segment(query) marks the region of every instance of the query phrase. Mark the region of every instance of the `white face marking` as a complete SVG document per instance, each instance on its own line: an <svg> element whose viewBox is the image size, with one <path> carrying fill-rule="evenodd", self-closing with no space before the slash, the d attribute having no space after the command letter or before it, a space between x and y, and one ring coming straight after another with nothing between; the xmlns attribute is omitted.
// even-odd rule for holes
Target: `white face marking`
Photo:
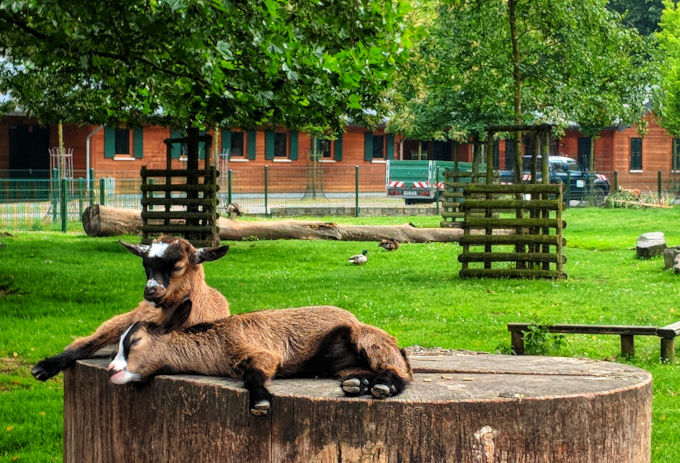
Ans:
<svg viewBox="0 0 680 463"><path fill-rule="evenodd" d="M115 357L108 366L107 370L121 371L127 369L127 361L124 355L123 343L125 338L132 327L132 324L123 334L120 338L119 342L117 355Z"/></svg>
<svg viewBox="0 0 680 463"><path fill-rule="evenodd" d="M151 288L160 286L158 282L154 279L149 279L146 284L146 287Z"/></svg>
<svg viewBox="0 0 680 463"><path fill-rule="evenodd" d="M169 243L153 243L150 248L147 255L149 257L162 257L170 245Z"/></svg>

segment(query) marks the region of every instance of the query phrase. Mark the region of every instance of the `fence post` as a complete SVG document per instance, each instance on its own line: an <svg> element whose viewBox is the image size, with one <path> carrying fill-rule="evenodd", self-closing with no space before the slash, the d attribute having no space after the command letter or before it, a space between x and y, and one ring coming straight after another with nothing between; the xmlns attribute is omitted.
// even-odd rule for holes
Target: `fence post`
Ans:
<svg viewBox="0 0 680 463"><path fill-rule="evenodd" d="M658 198L659 203L663 202L662 201L662 172L660 169L657 174Z"/></svg>
<svg viewBox="0 0 680 463"><path fill-rule="evenodd" d="M84 179L80 176L78 183L78 195L79 213L79 217L82 217L83 212L84 194Z"/></svg>
<svg viewBox="0 0 680 463"><path fill-rule="evenodd" d="M264 205L265 215L267 216L269 215L268 210L268 167L266 164L264 167Z"/></svg>
<svg viewBox="0 0 680 463"><path fill-rule="evenodd" d="M360 214L359 207L359 165L355 165L355 217L359 217L359 212Z"/></svg>
<svg viewBox="0 0 680 463"><path fill-rule="evenodd" d="M67 232L67 222L68 204L67 179L61 179L60 199L61 205L61 226L62 232Z"/></svg>
<svg viewBox="0 0 680 463"><path fill-rule="evenodd" d="M232 199L232 170L228 168L228 188L227 205L224 206L227 206L231 203L233 202Z"/></svg>
<svg viewBox="0 0 680 463"><path fill-rule="evenodd" d="M435 193L436 215L439 215L439 206L440 208L439 199L440 199L439 192L439 166L435 166Z"/></svg>
<svg viewBox="0 0 680 463"><path fill-rule="evenodd" d="M100 199L99 204L102 205L106 205L105 180L106 179L102 178L100 180Z"/></svg>
<svg viewBox="0 0 680 463"><path fill-rule="evenodd" d="M94 169L90 167L89 185L87 185L87 187L89 191L89 204L91 207L94 203Z"/></svg>
<svg viewBox="0 0 680 463"><path fill-rule="evenodd" d="M567 171L567 175L566 196L566 201L565 203L568 208L570 206L571 192L571 175L570 171Z"/></svg>
<svg viewBox="0 0 680 463"><path fill-rule="evenodd" d="M57 210L59 197L59 193L58 172L56 168L52 168L52 172L51 191L50 191L52 206L52 222L55 223L57 222Z"/></svg>
<svg viewBox="0 0 680 463"><path fill-rule="evenodd" d="M618 173L616 170L613 172L614 182L614 191L618 191Z"/></svg>

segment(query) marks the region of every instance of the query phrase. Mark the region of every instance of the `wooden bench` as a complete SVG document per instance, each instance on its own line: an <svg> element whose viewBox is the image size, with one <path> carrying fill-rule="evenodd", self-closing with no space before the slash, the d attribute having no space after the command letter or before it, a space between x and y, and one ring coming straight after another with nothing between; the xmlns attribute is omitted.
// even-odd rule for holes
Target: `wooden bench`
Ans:
<svg viewBox="0 0 680 463"><path fill-rule="evenodd" d="M524 333L533 328L543 329L550 333L593 334L611 334L620 336L621 346L621 351L624 356L634 356L634 335L659 336L661 343L660 356L662 362L673 362L675 355L675 337L680 335L680 321L663 327L647 326L594 325L561 324L551 325L542 325L527 323L508 323L507 327L511 334L511 345L514 352L519 355L524 354Z"/></svg>

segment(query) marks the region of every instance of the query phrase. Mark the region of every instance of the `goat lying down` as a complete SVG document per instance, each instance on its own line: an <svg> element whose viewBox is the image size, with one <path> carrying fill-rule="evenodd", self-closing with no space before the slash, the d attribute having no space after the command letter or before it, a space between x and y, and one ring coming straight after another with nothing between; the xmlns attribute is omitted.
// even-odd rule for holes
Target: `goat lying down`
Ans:
<svg viewBox="0 0 680 463"><path fill-rule="evenodd" d="M48 379L74 364L76 360L90 356L106 345L117 342L128 327L136 321L144 321L153 322L164 326L185 327L226 317L230 315L228 302L222 294L206 284L202 263L218 259L226 254L228 246L195 249L189 242L181 238L162 236L148 245L136 245L120 242L128 250L141 258L147 277L147 281L144 290L144 300L132 311L115 316L99 326L93 334L77 339L65 348L63 352L42 360L35 365L30 373L37 379L43 381ZM177 323L178 314L175 312L185 298L192 298L193 308L189 318L183 318L181 323Z"/></svg>
<svg viewBox="0 0 680 463"><path fill-rule="evenodd" d="M162 327L147 323L136 323L130 326L120 340L117 354L108 367L112 383L119 384L144 380L155 374L184 372L243 379L245 388L249 391L250 412L255 415L266 415L271 405L271 395L264 384L273 377L338 377L345 394L353 396L368 395L381 399L401 393L412 378L410 366L404 351L399 349L394 338L382 330L360 322L348 311L332 306L312 306L306 307L259 311L231 316L225 319L167 333ZM191 300L183 302L182 311L191 311Z"/></svg>

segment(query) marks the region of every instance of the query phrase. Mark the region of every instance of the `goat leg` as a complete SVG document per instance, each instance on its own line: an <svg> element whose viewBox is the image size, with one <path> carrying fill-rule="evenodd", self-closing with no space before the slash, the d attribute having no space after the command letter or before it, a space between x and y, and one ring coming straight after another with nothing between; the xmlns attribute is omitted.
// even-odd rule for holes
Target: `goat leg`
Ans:
<svg viewBox="0 0 680 463"><path fill-rule="evenodd" d="M45 381L67 368L73 366L77 360L89 357L106 345L116 342L129 326L137 320L151 321L156 319L160 311L154 308L147 303L143 302L137 308L132 311L116 316L101 324L92 335L77 339L67 346L63 352L44 359L35 364L31 371L35 379Z"/></svg>
<svg viewBox="0 0 680 463"><path fill-rule="evenodd" d="M271 407L272 395L265 387L265 383L275 375L281 359L276 355L270 352L258 352L252 354L244 361L242 366L245 371L243 377L245 387L249 392L249 406L251 414L259 416L266 415Z"/></svg>

